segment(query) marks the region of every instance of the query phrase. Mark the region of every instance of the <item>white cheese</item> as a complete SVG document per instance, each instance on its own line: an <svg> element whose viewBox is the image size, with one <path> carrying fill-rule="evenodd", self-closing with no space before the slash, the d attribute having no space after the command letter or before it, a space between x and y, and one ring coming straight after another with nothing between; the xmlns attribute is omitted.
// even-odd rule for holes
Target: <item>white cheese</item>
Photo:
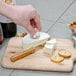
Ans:
<svg viewBox="0 0 76 76"><path fill-rule="evenodd" d="M44 53L46 53L50 55L52 55L55 49L55 45L45 44L44 48L43 49Z"/></svg>

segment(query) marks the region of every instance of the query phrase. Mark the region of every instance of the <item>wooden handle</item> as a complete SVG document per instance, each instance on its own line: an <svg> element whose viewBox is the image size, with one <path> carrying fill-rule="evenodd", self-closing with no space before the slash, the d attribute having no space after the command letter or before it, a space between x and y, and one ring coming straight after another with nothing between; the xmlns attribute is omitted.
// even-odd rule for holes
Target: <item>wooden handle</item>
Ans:
<svg viewBox="0 0 76 76"><path fill-rule="evenodd" d="M14 62L27 56L35 52L35 48L30 48L32 49L25 50L25 51L13 56L9 59L13 62Z"/></svg>

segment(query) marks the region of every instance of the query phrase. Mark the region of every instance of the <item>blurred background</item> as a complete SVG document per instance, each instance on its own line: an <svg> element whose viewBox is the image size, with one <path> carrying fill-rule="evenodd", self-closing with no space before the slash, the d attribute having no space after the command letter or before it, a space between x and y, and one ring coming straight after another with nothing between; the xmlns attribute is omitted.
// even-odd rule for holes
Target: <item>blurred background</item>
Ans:
<svg viewBox="0 0 76 76"><path fill-rule="evenodd" d="M30 4L37 10L40 15L42 28L42 31L49 33L52 37L61 38L67 38L71 39L72 33L68 27L67 24L73 21L76 21L76 1L74 0L16 0L17 5L25 5ZM18 33L23 29L25 32L25 29L21 27L18 26Z"/></svg>

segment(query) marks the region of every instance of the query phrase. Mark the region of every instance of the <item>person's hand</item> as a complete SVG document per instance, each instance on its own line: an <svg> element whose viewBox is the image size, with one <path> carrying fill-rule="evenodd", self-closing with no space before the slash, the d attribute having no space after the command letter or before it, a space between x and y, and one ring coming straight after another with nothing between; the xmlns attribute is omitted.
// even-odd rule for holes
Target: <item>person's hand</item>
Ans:
<svg viewBox="0 0 76 76"><path fill-rule="evenodd" d="M11 17L12 21L19 25L20 25L26 28L28 32L32 34L33 36L35 33L34 27L35 28L37 28L40 32L41 28L40 21L40 17L36 10L30 5L26 5L22 6L24 5L20 6L15 6L17 5L13 6L12 5L12 9L13 9L10 14L11 14Z"/></svg>

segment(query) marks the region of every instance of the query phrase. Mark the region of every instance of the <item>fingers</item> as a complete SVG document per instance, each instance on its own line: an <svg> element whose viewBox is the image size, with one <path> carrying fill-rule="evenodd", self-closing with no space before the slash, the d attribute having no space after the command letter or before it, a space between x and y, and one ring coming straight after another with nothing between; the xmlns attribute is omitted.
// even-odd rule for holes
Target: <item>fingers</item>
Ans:
<svg viewBox="0 0 76 76"><path fill-rule="evenodd" d="M35 27L40 31L41 31L41 27L40 16L37 14L34 18Z"/></svg>
<svg viewBox="0 0 76 76"><path fill-rule="evenodd" d="M33 35L35 34L35 30L34 29L30 24L30 22L29 22L27 27L26 28L29 33Z"/></svg>

